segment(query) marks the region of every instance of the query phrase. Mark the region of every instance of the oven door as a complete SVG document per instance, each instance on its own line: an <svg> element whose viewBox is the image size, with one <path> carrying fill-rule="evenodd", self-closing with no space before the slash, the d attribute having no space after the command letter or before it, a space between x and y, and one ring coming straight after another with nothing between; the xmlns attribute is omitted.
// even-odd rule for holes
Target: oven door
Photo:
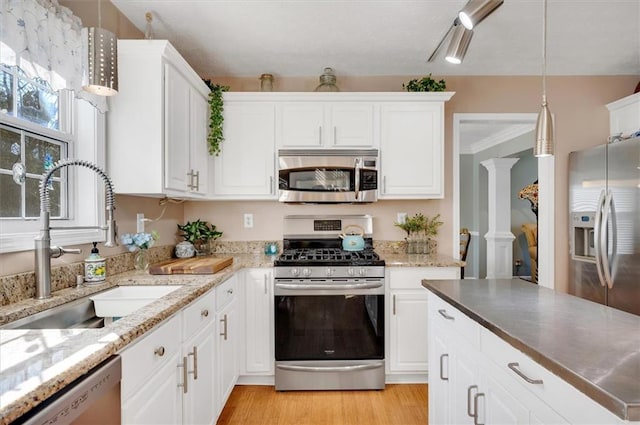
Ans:
<svg viewBox="0 0 640 425"><path fill-rule="evenodd" d="M384 284L379 281L362 280L352 286L366 287L370 289L319 289L324 283L311 284L307 289L289 289L290 285L282 281L276 282L275 297L275 361L304 361L384 359Z"/></svg>
<svg viewBox="0 0 640 425"><path fill-rule="evenodd" d="M280 194L279 198L280 202L311 203L356 203L373 202L377 200L378 177L377 164L377 151L342 151L332 154L326 151L285 151L281 150L279 154L279 186Z"/></svg>

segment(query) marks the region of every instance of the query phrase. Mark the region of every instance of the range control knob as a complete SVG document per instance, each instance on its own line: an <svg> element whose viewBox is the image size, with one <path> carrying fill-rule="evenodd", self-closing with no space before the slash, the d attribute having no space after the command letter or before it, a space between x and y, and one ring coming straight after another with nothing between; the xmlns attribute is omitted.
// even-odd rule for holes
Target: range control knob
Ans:
<svg viewBox="0 0 640 425"><path fill-rule="evenodd" d="M359 275L361 276L365 276L366 274L366 269L362 268L360 269L359 270Z"/></svg>
<svg viewBox="0 0 640 425"><path fill-rule="evenodd" d="M327 268L326 271L326 276L332 276L334 272L334 270L330 268Z"/></svg>
<svg viewBox="0 0 640 425"><path fill-rule="evenodd" d="M295 268L292 268L291 271L291 275L295 277L296 276L298 276L300 272L299 273L299 269Z"/></svg>
<svg viewBox="0 0 640 425"><path fill-rule="evenodd" d="M348 268L347 272L348 276L355 276L355 270L352 268Z"/></svg>
<svg viewBox="0 0 640 425"><path fill-rule="evenodd" d="M305 277L309 277L311 274L311 270L308 268L304 268L302 271L303 276Z"/></svg>

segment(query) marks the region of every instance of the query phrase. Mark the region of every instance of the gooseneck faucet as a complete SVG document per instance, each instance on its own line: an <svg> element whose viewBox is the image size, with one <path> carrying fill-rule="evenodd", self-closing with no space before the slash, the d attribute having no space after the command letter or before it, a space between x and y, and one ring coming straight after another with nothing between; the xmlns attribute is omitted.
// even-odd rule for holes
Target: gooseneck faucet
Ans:
<svg viewBox="0 0 640 425"><path fill-rule="evenodd" d="M103 246L110 247L115 246L116 236L116 224L114 218L115 205L112 181L106 173L96 165L88 161L77 159L62 159L53 164L52 168L45 172L39 186L40 204L40 232L35 241L36 299L45 299L51 297L51 258L57 258L66 253L80 253L80 249L66 249L62 247L51 246L50 230L63 229L99 229L106 230L106 240ZM105 185L106 199L106 226L101 227L87 226L63 227L50 227L50 203L48 183L52 175L59 169L70 166L80 166L88 168L95 172L103 179Z"/></svg>

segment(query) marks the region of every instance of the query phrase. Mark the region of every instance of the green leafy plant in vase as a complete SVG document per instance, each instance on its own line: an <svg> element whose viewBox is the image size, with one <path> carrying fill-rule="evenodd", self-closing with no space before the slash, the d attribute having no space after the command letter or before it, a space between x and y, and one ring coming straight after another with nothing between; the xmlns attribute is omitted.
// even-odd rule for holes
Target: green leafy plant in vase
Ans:
<svg viewBox="0 0 640 425"><path fill-rule="evenodd" d="M196 250L197 255L207 255L211 253L211 243L222 236L223 232L217 231L215 225L210 225L208 222L197 219L196 221L188 222L183 225L178 224L177 227L182 232L181 236L184 237L185 241L192 243Z"/></svg>
<svg viewBox="0 0 640 425"><path fill-rule="evenodd" d="M421 213L417 213L411 217L407 217L405 221L401 223L395 221L394 225L404 230L407 234L406 240L407 244L407 254L430 254L440 227L443 223L440 219L440 213L432 218L425 216Z"/></svg>

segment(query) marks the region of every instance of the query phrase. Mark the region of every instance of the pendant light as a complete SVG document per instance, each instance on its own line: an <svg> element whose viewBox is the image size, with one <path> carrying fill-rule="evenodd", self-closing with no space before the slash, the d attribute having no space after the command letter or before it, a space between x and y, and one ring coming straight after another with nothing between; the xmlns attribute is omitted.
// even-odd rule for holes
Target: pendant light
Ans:
<svg viewBox="0 0 640 425"><path fill-rule="evenodd" d="M87 52L85 60L85 83L82 88L86 91L102 96L112 96L118 93L117 47L117 39L115 35L109 31L101 28L101 5L100 0L98 0L98 28L92 27L87 29L86 39L87 47Z"/></svg>
<svg viewBox="0 0 640 425"><path fill-rule="evenodd" d="M543 46L542 55L542 107L539 113L536 126L536 141L534 149L534 156L539 157L552 156L554 153L554 142L553 138L554 134L553 119L547 104L546 91L546 60L547 6L547 0L543 0L543 33L542 42Z"/></svg>
<svg viewBox="0 0 640 425"><path fill-rule="evenodd" d="M461 64L463 60L473 35L473 31L466 28L458 22L455 25L448 49L447 50L445 58L448 62L455 64Z"/></svg>
<svg viewBox="0 0 640 425"><path fill-rule="evenodd" d="M465 28L471 30L498 7L502 4L504 0L470 0L458 14L460 21Z"/></svg>

